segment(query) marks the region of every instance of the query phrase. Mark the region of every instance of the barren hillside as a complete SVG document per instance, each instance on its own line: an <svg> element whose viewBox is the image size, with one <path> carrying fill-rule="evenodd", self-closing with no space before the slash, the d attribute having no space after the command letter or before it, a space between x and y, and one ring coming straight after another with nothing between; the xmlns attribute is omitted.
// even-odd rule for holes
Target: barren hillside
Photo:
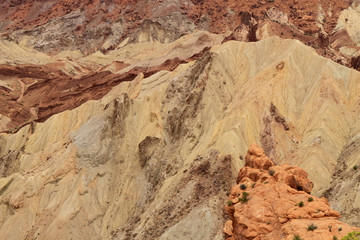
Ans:
<svg viewBox="0 0 360 240"><path fill-rule="evenodd" d="M288 190L306 200L312 193L316 203L329 213L319 229L303 238L328 237L326 221L343 226L344 232L337 231L335 235L341 237L360 227L360 195L359 189L360 167L360 67L359 49L360 45L359 1L206 1L127 1L7 0L0 3L0 234L5 239L200 239L262 239L256 225L244 235L241 220L233 218L231 225L235 232L230 234L228 221L225 235L222 228L229 219L226 207L240 169L244 169L248 148L255 143L260 146L278 171L286 171L301 168L309 175L303 178L314 187ZM272 218L265 223L275 229L269 239L289 239L314 218L312 209L305 208L306 214L281 213L291 219L288 225ZM309 221L295 221L294 216L311 216ZM271 183L271 187L285 183L280 180ZM295 188L285 181L286 189Z"/></svg>

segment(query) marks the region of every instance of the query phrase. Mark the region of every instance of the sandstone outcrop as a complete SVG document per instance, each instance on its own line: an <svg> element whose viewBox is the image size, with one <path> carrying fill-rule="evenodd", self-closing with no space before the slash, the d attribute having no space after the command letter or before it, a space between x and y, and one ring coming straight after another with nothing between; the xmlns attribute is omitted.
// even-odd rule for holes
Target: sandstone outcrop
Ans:
<svg viewBox="0 0 360 240"><path fill-rule="evenodd" d="M109 56L99 53L75 59L60 55L53 57L34 51L33 57L25 56L19 57L15 54L22 54L27 51L16 45L12 45L7 41L0 42L0 46L11 46L12 54L3 53L0 57L0 101L4 104L0 110L1 114L12 120L6 123L6 127L0 127L0 132L15 132L21 127L34 121L43 122L54 114L77 107L89 100L100 99L115 86L124 81L133 81L139 74L146 78L158 72L166 70L171 71L181 64L196 60L213 45L221 43L223 37L205 32L195 32L187 36L166 45L145 43L141 44L131 44L127 47L114 50ZM130 50L135 56L135 60L128 54ZM167 54L163 54L163 48L167 48ZM141 53L141 58L135 55Z"/></svg>
<svg viewBox="0 0 360 240"><path fill-rule="evenodd" d="M360 86L360 1L318 0L220 0L216 1L190 0L1 0L0 5L0 239L162 239L224 240L223 225L229 218L223 205L227 200L227 193L237 176L238 183L232 190L228 209L232 216L232 222L227 222L225 230L229 238L293 239L297 234L303 239L331 239L335 236L341 237L354 228L342 223L338 219L356 227L360 227ZM307 232L311 223L318 228ZM247 148L255 142L261 147Z"/></svg>
<svg viewBox="0 0 360 240"><path fill-rule="evenodd" d="M5 0L0 3L0 33L4 39L8 39L50 54L56 54L66 50L80 50L87 55L99 50L106 53L114 49L126 41L135 42L149 40L156 40L166 44L196 30L204 30L219 34L223 34L234 40L256 41L272 35L276 35L285 38L297 39L317 49L319 54L345 65L351 67L351 59L358 56L359 44L357 23L359 10L359 1L336 1L296 0L286 1L276 0L272 1L264 0L255 2L242 0L200 1L194 0L190 1L168 0L155 1L145 0L138 1L128 0L87 0L75 2L67 0L54 0L50 1L30 0L17 1Z"/></svg>
<svg viewBox="0 0 360 240"><path fill-rule="evenodd" d="M8 129L17 118L11 119L11 114L1 113L0 126L10 131L0 133L0 235L6 239L71 239L224 239L223 226L227 215L223 206L227 198L226 194L240 169L245 165L245 155L250 144L255 142L263 147L265 153L278 166L288 161L292 166L299 166L309 174L308 178L315 183L312 192L317 198L327 189L342 160L349 168L358 163L358 151L351 151L359 131L360 73L319 56L314 49L298 41L272 36L256 42L223 41L225 36L202 31L196 31L172 42L161 43L145 34L142 41L125 43L105 54L100 51L86 56L79 52L65 52L52 56L7 40L3 44L15 51L0 55L0 61L13 75L1 76L0 104L11 103L20 106L31 103L46 106L49 101L74 107L50 114L42 122L32 121L22 127ZM65 88L53 89L46 88L47 81L30 74L37 73L39 69L51 69L56 76L69 76ZM351 190L352 185L344 185L343 192L354 194L353 203L347 208L342 220L346 222L357 218L358 192ZM132 70L141 69L132 81L123 81L103 91L109 76L118 76ZM310 189L306 182L286 174L278 177L296 187L299 180L303 189ZM331 206L339 212L346 199L329 198ZM31 92L49 93L48 101L37 100L35 93L30 99ZM73 89L90 89L86 95L71 95ZM101 72L107 76L87 79L92 83L86 86L86 77ZM164 63L167 68L146 72ZM45 79L51 76L52 72L40 71ZM57 90L65 99L49 94ZM180 64L169 64L178 57ZM262 165L273 168L266 160ZM28 76L22 76L24 68ZM24 86L26 94L21 98ZM81 80L78 85L70 85Z"/></svg>
<svg viewBox="0 0 360 240"><path fill-rule="evenodd" d="M264 153L263 149L256 145L252 145L248 151L245 160L245 165L239 172L236 185L231 188L230 194L226 208L232 220L227 221L224 228L224 233L228 236L228 240L256 239L263 240L295 239L295 235L305 240L320 239L333 239L334 235L338 239L355 230L359 231L359 228L353 227L338 220L341 216L338 212L331 209L328 202L325 198L320 198L310 195L314 184L309 180L306 172L300 168L285 164L276 166Z"/></svg>

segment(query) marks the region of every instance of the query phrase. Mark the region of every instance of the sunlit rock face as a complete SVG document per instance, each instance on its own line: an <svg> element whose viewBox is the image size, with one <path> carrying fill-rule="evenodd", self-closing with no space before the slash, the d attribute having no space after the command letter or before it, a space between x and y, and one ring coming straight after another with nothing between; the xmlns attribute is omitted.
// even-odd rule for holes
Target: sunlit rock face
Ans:
<svg viewBox="0 0 360 240"><path fill-rule="evenodd" d="M129 40L133 42L143 42L147 40L154 40L164 43L173 41L196 30L203 30L218 34L223 34L229 39L244 41L255 41L274 35L289 39L297 39L316 49L319 54L346 66L359 69L353 63L354 59L359 56L359 1L316 0L260 1L255 2L242 0L196 1L162 0L158 1L142 0L138 1L130 0L88 0L80 1L58 0L29 0L17 1L5 0L0 3L0 33L2 37L53 55L67 50L80 51L86 54L92 53L97 51L108 52L116 48L125 40Z"/></svg>
<svg viewBox="0 0 360 240"><path fill-rule="evenodd" d="M308 178L306 172L300 168L286 164L276 166L264 153L263 149L256 145L252 145L248 151L245 159L246 163L244 167L239 172L237 180L237 184L232 187L226 207L231 219L225 223L224 231L228 240L233 239L294 239L294 235L302 239L327 239L344 237L347 233L360 230L359 228L353 227L338 220L340 214L330 208L328 201L324 198L319 198L310 195L313 184Z"/></svg>
<svg viewBox="0 0 360 240"><path fill-rule="evenodd" d="M28 1L2 1L0 5L0 235L8 239L224 239L223 227L229 217L224 207L240 170L244 166L256 169L284 168L277 180L293 191L303 191L302 196L314 195L314 204L320 204L334 219L340 216L343 222L359 227L359 171L353 167L359 166L358 136L360 132L360 73L348 66L357 66L356 23L357 2L318 1L290 3L275 0L257 3L232 1ZM255 143L263 148L246 157L248 148ZM253 166L249 165L256 154L268 156ZM275 232L290 236L291 230L274 226ZM315 218L305 203L303 217ZM289 215L284 215L289 224L297 221ZM322 196L329 200L332 211Z"/></svg>

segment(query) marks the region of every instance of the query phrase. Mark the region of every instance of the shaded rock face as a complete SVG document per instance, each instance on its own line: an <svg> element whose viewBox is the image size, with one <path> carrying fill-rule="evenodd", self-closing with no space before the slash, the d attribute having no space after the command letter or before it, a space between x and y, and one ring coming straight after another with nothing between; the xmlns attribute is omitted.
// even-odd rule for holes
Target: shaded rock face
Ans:
<svg viewBox="0 0 360 240"><path fill-rule="evenodd" d="M302 169L285 164L280 166L275 166L271 160L265 155L263 149L253 144L248 151L245 160L245 167L240 170L237 180L237 185L232 187L226 208L231 219L225 224L224 231L229 240L234 239L244 240L247 239L292 239L296 235L303 239L331 239L335 236L339 238L344 236L349 232L360 229L350 226L338 220L341 215L336 211L331 209L328 202L325 198L320 198L310 195L313 184L308 178L307 173Z"/></svg>
<svg viewBox="0 0 360 240"><path fill-rule="evenodd" d="M176 187L167 192L167 197L163 199L151 210L147 210L147 214L135 216L121 229L114 233L114 238L127 239L184 239L188 238L197 239L222 239L222 234L218 234L224 221L224 213L221 209L222 204L226 199L220 194L225 194L227 190L226 187L231 184L231 178L228 174L231 167L231 156L219 157L218 151L209 151L197 157L191 165L187 169L183 171L180 179L176 180ZM171 171L168 167L164 172L172 175ZM155 201L152 197L148 201ZM198 227L202 227L200 232ZM138 218L141 217L143 221Z"/></svg>
<svg viewBox="0 0 360 240"><path fill-rule="evenodd" d="M337 171L333 175L331 181L323 192L322 196L326 197L330 202L333 208L341 213L343 219L349 224L357 226L360 226L360 198L358 189L360 188L360 165L358 161L360 154L360 150L358 147L360 143L359 135L355 135L351 140L351 141L343 150L340 155L338 159L338 167Z"/></svg>
<svg viewBox="0 0 360 240"><path fill-rule="evenodd" d="M360 56L356 56L358 57L353 57L351 60L351 67L359 71L360 71Z"/></svg>

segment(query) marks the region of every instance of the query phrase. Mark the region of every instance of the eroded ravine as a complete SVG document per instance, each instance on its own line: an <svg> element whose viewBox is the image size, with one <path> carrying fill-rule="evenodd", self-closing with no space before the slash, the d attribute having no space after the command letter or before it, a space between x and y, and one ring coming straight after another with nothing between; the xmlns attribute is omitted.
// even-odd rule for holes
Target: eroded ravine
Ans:
<svg viewBox="0 0 360 240"><path fill-rule="evenodd" d="M279 165L286 163L301 167L308 172L310 180L314 182L314 193L316 197L328 186L340 159L352 135L356 135L355 123L359 112L359 73L318 56L315 51L299 42L272 37L262 41L251 43L231 41L215 45L196 60L180 64L169 70L163 70L146 76L140 73L134 80L122 82L115 86L99 100L88 101L71 110L52 115L45 122L26 125L13 134L1 133L0 138L1 173L0 184L0 223L0 233L8 239L44 239L59 236L64 239L72 238L119 239L146 239L150 236L161 239L223 239L223 225L227 219L224 209L228 191L244 161L248 146L255 142L267 146L272 159ZM347 209L342 221L352 221L355 216ZM348 160L344 158L345 164L351 166L357 161L355 157ZM106 72L104 78L118 74ZM337 209L335 203L330 199L331 206ZM357 194L353 192L356 205ZM339 205L346 203L342 199Z"/></svg>

